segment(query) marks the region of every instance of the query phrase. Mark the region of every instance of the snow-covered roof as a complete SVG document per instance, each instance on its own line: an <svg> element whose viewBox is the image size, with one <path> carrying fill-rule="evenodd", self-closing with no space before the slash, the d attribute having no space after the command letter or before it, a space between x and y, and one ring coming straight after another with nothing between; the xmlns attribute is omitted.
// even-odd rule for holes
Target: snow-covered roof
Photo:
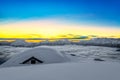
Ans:
<svg viewBox="0 0 120 80"><path fill-rule="evenodd" d="M15 66L26 65L24 64L20 64L23 62L28 59L32 57L36 58L42 61L44 61L42 62L46 64L51 63L60 63L69 61L69 57L68 59L65 54L63 54L56 50L52 48L44 47L38 47L36 48L30 49L21 53L16 55L12 57L7 61L0 66L2 67Z"/></svg>

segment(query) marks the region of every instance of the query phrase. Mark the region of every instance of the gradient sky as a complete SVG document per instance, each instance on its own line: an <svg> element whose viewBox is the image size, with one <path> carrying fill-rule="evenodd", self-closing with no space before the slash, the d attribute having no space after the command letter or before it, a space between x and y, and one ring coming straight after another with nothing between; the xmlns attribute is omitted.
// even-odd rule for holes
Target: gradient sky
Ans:
<svg viewBox="0 0 120 80"><path fill-rule="evenodd" d="M120 1L118 0L0 0L0 37L45 37L43 38L50 37L54 37L62 35L72 34L77 35L91 35L106 36L110 37L111 36L115 36L120 37ZM31 36L30 34L35 34Z"/></svg>

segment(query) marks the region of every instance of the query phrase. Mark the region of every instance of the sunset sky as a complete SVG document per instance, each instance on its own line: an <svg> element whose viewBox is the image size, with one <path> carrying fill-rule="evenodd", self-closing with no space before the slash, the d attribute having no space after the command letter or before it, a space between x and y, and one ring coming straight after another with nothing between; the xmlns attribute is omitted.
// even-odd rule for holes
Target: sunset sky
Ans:
<svg viewBox="0 0 120 80"><path fill-rule="evenodd" d="M101 37L115 37L120 38L120 1L118 0L0 0L0 38L60 38L64 36L64 37L69 38L71 37L70 34L72 34L72 37L76 36L76 35L85 36L93 35Z"/></svg>

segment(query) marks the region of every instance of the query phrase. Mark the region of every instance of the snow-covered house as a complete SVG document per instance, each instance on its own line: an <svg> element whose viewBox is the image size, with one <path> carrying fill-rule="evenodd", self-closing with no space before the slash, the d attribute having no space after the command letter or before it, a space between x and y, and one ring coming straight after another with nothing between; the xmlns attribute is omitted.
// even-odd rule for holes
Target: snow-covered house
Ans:
<svg viewBox="0 0 120 80"><path fill-rule="evenodd" d="M1 65L1 67L16 66L26 65L41 64L57 63L61 63L65 62L70 61L65 54L63 54L56 50L51 48L45 47L39 47L31 49L30 49L26 51L22 52L24 53L17 54Z"/></svg>

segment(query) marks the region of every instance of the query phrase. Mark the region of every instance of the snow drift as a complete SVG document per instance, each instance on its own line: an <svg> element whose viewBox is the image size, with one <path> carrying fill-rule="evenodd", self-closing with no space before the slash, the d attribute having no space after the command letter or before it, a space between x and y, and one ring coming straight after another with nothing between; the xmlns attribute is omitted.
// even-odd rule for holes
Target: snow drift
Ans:
<svg viewBox="0 0 120 80"><path fill-rule="evenodd" d="M65 54L63 54L56 50L51 48L45 47L36 47L38 48L34 48L23 52L24 53L17 54L1 65L1 67L15 66L28 65L30 64L20 64L22 63L26 60L32 57L33 59L33 57L42 61L43 61L43 64L56 63L61 63L66 62L71 60L68 58L67 57Z"/></svg>

